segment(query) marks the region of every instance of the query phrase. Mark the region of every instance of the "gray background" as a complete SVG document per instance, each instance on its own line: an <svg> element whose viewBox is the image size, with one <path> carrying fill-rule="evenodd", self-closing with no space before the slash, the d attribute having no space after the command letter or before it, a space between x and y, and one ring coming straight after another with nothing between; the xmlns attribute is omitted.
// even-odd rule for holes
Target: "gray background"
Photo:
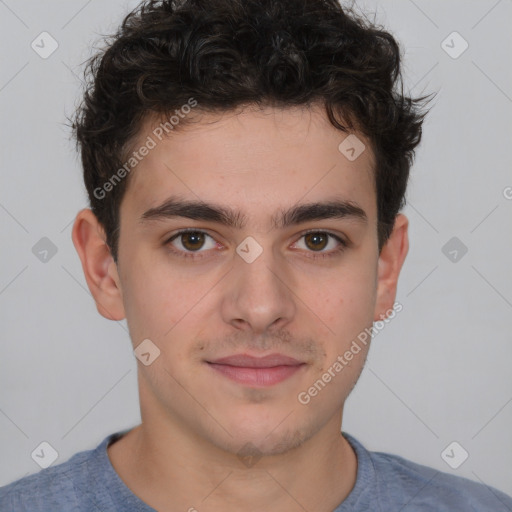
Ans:
<svg viewBox="0 0 512 512"><path fill-rule="evenodd" d="M433 467L489 484L512 495L512 381L510 367L512 355L512 275L510 268L512 221L511 123L512 115L512 72L510 68L512 0L418 0L358 2L358 6L377 13L377 20L399 37L404 49L406 84L413 93L440 91L428 120L413 172L405 212L410 220L411 248L403 270L397 297L404 309L374 340L366 368L345 409L344 430L358 437L369 449L392 452ZM2 60L0 71L1 146L0 223L2 234L0 277L1 352L0 363L0 485L40 469L30 455L43 440L49 442L59 453L56 463L63 462L76 452L94 447L108 434L134 425L139 421L135 361L124 322L111 322L100 317L88 292L70 236L75 213L87 204L77 158L64 118L73 111L80 91L81 66L101 34L111 33L134 2L49 0L42 2L0 1ZM440 454L454 440L469 453L469 458L455 470L449 467ZM43 30L49 32L60 46L45 60L30 47ZM440 45L455 30L469 43L469 48L455 60ZM48 237L58 250L42 263L31 250L42 237ZM447 39L452 53L461 50L461 39ZM442 248L454 236L459 247ZM457 447L450 455L457 461L463 452ZM469 250L462 257L461 243Z"/></svg>

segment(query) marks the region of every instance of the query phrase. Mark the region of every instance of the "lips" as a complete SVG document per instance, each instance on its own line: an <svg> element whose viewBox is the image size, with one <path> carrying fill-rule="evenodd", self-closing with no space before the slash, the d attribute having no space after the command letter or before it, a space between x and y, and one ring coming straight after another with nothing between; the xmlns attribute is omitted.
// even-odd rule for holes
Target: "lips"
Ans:
<svg viewBox="0 0 512 512"><path fill-rule="evenodd" d="M305 363L281 354L272 354L262 357L256 357L245 354L239 354L221 358L207 362L211 368L225 377L240 384L256 387L262 387L274 385L288 379L303 367Z"/></svg>
<svg viewBox="0 0 512 512"><path fill-rule="evenodd" d="M216 364L220 364L238 367L257 368L269 368L279 366L296 366L302 364L301 362L293 358L279 354L272 354L262 357L256 357L243 354L239 354L218 359L210 362Z"/></svg>

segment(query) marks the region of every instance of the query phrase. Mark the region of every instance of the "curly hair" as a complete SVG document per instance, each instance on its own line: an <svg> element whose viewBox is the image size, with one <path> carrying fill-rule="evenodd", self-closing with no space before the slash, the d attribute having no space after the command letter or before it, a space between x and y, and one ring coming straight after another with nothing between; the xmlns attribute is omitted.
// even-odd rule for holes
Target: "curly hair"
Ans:
<svg viewBox="0 0 512 512"><path fill-rule="evenodd" d="M400 48L392 35L333 0L150 0L143 2L126 16L116 34L106 39L106 46L89 60L86 67L83 99L72 120L73 131L81 157L85 182L92 210L105 231L106 241L117 262L120 205L129 179L124 179L109 188L109 194L97 192L125 163L130 145L138 135L146 118L151 115L169 116L193 98L201 112L226 112L248 104L280 107L321 104L331 124L344 132L357 131L367 137L375 157L375 185L377 200L379 252L388 239L398 212L405 204L405 193L415 150L421 139L421 127L426 111L422 110L425 97L414 99L403 94ZM180 119L180 126L188 121Z"/></svg>

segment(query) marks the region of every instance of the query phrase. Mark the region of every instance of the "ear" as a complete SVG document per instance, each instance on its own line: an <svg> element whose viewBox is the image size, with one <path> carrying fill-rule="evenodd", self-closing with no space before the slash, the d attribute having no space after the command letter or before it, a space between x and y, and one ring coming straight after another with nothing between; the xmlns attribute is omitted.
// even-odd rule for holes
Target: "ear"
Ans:
<svg viewBox="0 0 512 512"><path fill-rule="evenodd" d="M95 301L99 313L106 318L112 320L122 320L125 316L121 286L116 264L106 243L105 231L94 214L90 209L83 209L77 214L72 231L72 239L81 261L84 274L90 291Z"/></svg>
<svg viewBox="0 0 512 512"><path fill-rule="evenodd" d="M378 264L377 285L377 296L374 314L374 321L381 320L387 316L392 309L396 296L397 283L400 271L408 251L409 246L408 237L408 220L406 216L402 214L398 214L395 219L393 230L387 242L383 247L379 256Z"/></svg>

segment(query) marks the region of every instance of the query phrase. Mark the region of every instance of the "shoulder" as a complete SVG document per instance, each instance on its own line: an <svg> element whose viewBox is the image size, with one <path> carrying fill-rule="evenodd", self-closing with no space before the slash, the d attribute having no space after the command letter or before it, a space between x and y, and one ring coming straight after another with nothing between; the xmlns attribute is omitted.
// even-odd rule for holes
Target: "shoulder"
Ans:
<svg viewBox="0 0 512 512"><path fill-rule="evenodd" d="M97 448L77 453L66 462L42 470L35 474L27 476L0 488L0 510L12 512L40 512L47 511L58 512L62 511L71 512L77 512L83 509L84 503L88 502L88 495L93 500L91 485L91 476L98 468L101 451L115 434L105 439Z"/></svg>
<svg viewBox="0 0 512 512"><path fill-rule="evenodd" d="M368 452L375 470L380 492L388 497L390 501L399 497L404 506L408 503L412 510L434 510L438 512L458 511L471 512L512 510L512 498L495 488L416 463L399 456L380 452Z"/></svg>

